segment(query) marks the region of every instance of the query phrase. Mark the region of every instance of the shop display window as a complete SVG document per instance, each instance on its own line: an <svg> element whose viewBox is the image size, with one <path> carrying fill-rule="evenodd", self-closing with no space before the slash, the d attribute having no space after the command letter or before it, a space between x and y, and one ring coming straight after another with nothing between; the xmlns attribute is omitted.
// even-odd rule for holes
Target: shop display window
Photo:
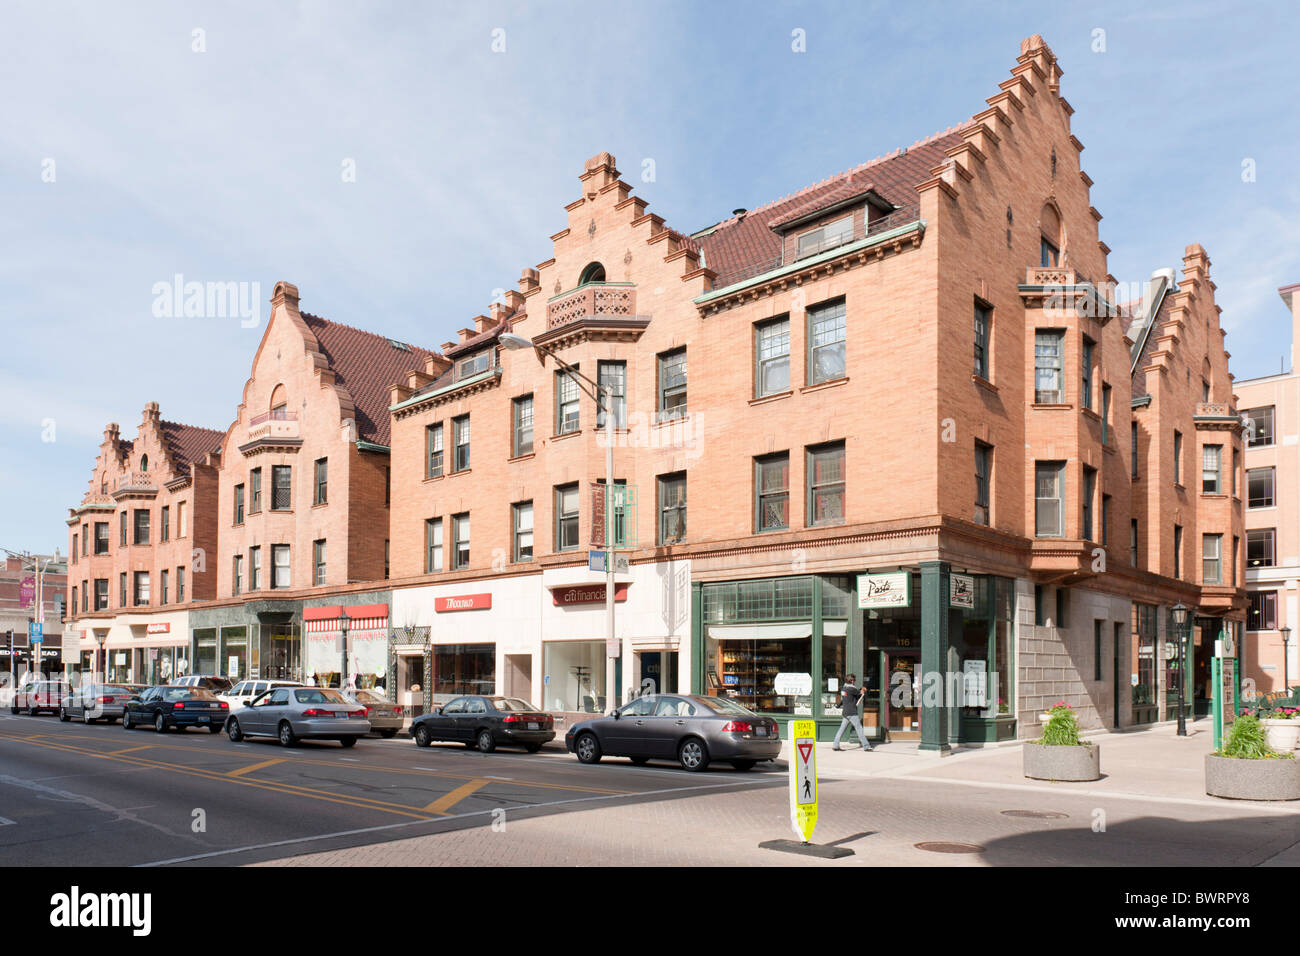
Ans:
<svg viewBox="0 0 1300 956"><path fill-rule="evenodd" d="M543 707L550 710L585 713L604 713L606 708L606 658L605 641L552 641L544 644L544 670Z"/></svg>

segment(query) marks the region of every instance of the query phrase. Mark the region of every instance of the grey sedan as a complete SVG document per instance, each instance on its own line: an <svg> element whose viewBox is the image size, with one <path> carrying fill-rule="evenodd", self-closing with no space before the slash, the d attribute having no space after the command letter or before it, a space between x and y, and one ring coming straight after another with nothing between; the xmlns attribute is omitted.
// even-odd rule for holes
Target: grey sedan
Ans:
<svg viewBox="0 0 1300 956"><path fill-rule="evenodd" d="M749 770L759 761L771 761L779 755L781 744L778 725L772 718L761 716L728 699L699 695L645 695L612 712L609 716L574 724L565 735L566 749L584 763L594 764L604 756L624 756L641 765L654 758L674 759L687 771L703 771L713 759L728 761L738 770Z"/></svg>
<svg viewBox="0 0 1300 956"><path fill-rule="evenodd" d="M90 683L81 686L63 698L58 714L59 719L66 722L77 716L87 725L101 718L109 723L121 719L127 700L143 691L144 685Z"/></svg>
<svg viewBox="0 0 1300 956"><path fill-rule="evenodd" d="M246 736L262 735L277 737L283 746L293 746L301 739L332 739L349 748L372 730L365 708L347 699L336 689L307 687L301 688L280 687L269 690L230 714L224 727L230 740L237 743Z"/></svg>
<svg viewBox="0 0 1300 956"><path fill-rule="evenodd" d="M347 698L367 710L367 718L370 722L372 731L387 739L392 738L403 728L405 720L401 706L370 689L348 689L342 691Z"/></svg>

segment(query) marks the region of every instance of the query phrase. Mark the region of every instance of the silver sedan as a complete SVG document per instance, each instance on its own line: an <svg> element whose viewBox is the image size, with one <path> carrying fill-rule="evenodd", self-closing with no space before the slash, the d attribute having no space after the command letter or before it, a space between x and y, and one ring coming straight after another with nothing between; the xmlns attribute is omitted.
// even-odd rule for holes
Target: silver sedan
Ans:
<svg viewBox="0 0 1300 956"><path fill-rule="evenodd" d="M337 689L305 687L298 688L282 687L269 690L230 714L226 720L225 729L230 740L237 743L246 736L261 735L277 737L283 746L292 746L302 739L332 739L349 748L372 730L365 708L344 697Z"/></svg>
<svg viewBox="0 0 1300 956"><path fill-rule="evenodd" d="M59 719L66 722L77 716L87 725L101 719L111 723L122 718L125 702L143 689L144 685L90 683L79 687L63 698L58 713Z"/></svg>

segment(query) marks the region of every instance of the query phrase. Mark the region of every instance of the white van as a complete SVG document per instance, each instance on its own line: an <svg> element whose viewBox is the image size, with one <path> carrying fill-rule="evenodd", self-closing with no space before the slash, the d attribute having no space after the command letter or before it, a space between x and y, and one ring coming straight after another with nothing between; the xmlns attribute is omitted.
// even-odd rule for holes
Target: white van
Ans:
<svg viewBox="0 0 1300 956"><path fill-rule="evenodd" d="M237 682L229 691L217 695L219 699L224 701L229 705L231 713L235 713L244 703L253 699L267 690L272 688L285 687L301 687L305 685L297 681L258 679L247 679Z"/></svg>

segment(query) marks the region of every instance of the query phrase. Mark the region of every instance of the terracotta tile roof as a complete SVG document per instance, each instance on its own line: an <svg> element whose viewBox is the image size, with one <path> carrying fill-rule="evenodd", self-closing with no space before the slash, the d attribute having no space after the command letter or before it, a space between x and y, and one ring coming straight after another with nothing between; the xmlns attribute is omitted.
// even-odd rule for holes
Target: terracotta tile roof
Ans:
<svg viewBox="0 0 1300 956"><path fill-rule="evenodd" d="M837 182L830 188L803 203L796 204L785 213L767 221L769 228L775 229L837 203L861 196L865 198L867 194L874 191L874 185L864 177L850 175L846 178Z"/></svg>
<svg viewBox="0 0 1300 956"><path fill-rule="evenodd" d="M472 350L478 346L493 339L507 328L507 319L501 322L490 326L483 331L472 336L465 341L445 350L443 354L449 358L455 358L461 354Z"/></svg>
<svg viewBox="0 0 1300 956"><path fill-rule="evenodd" d="M432 351L408 344L406 349L395 347L390 339L382 335L361 330L303 312L302 318L315 336L339 384L347 389L353 399L358 439L380 445L390 446L390 386L404 380L407 371L422 368Z"/></svg>
<svg viewBox="0 0 1300 956"><path fill-rule="evenodd" d="M962 142L961 131L971 124L967 121L906 148L868 162L751 211L742 218L733 217L718 224L708 234L696 236L705 253L707 267L718 274L717 287L726 286L729 278L757 274L767 267L775 267L781 255L781 239L771 228L771 223L785 221L796 210L803 215L846 198L854 190L860 191L868 180L878 194L896 206L912 206L920 201L915 186L931 177L931 169L947 160L945 151Z"/></svg>
<svg viewBox="0 0 1300 956"><path fill-rule="evenodd" d="M190 463L201 463L208 452L220 448L225 438L224 431L159 420L159 426L173 464L178 472L187 471Z"/></svg>

